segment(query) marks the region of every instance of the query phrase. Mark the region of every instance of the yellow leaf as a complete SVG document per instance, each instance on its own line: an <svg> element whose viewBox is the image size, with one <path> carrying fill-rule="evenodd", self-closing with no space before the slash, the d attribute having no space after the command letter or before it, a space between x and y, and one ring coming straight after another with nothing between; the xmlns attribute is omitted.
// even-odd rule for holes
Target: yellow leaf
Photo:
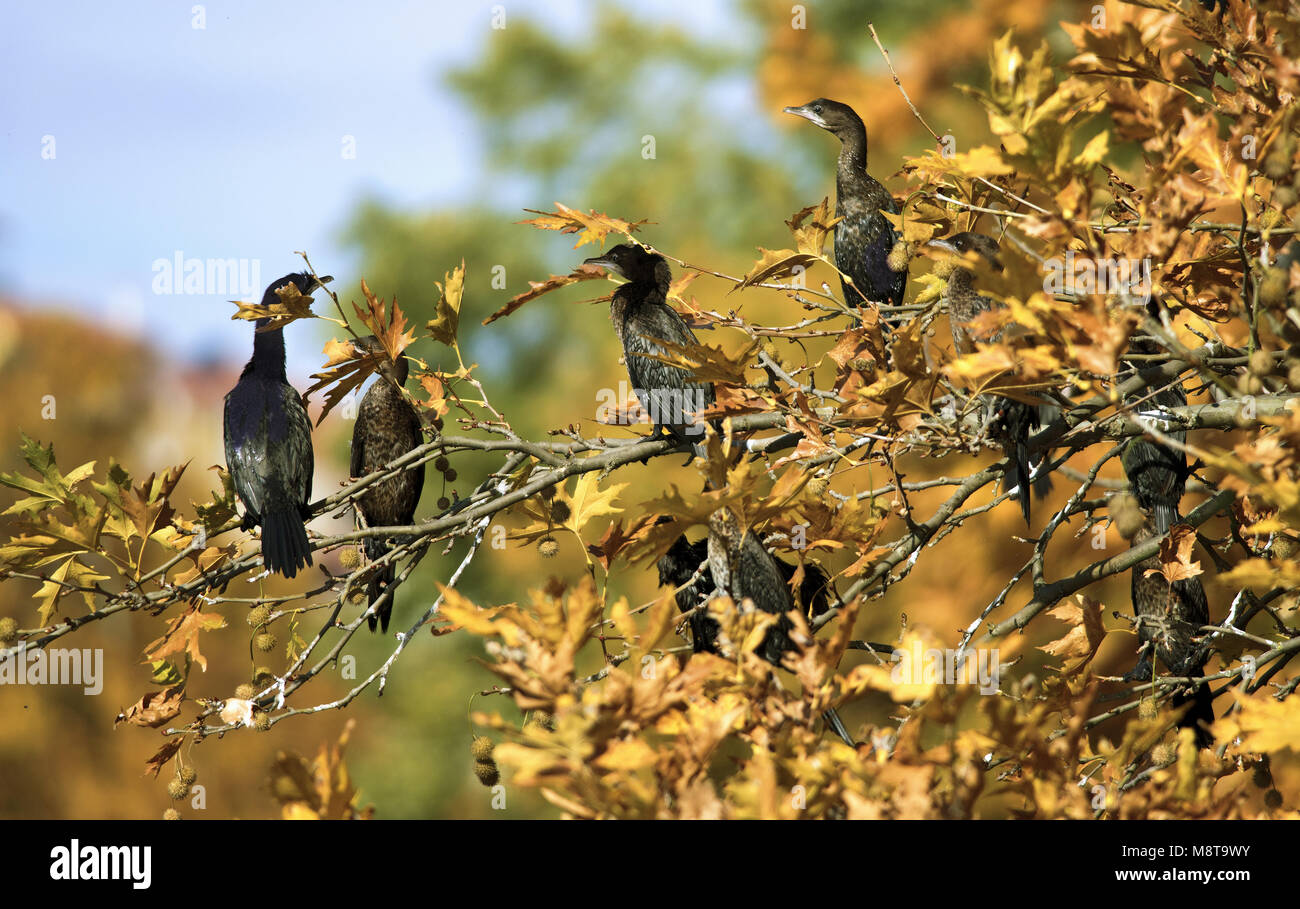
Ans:
<svg viewBox="0 0 1300 909"><path fill-rule="evenodd" d="M369 288L366 281L362 278L361 289L367 306L364 310L354 302L353 307L363 324L379 341L390 359L395 361L409 345L415 341L415 332L406 330L407 321L394 296L391 312L388 311L384 301L376 296Z"/></svg>
<svg viewBox="0 0 1300 909"><path fill-rule="evenodd" d="M317 420L317 426L350 393L361 386L370 375L377 373L384 360L384 355L378 351L371 352L358 349L349 341L332 339L326 343L323 351L328 359L323 370L310 376L316 380L303 394L304 401L319 390L326 389L326 399Z"/></svg>
<svg viewBox="0 0 1300 909"><path fill-rule="evenodd" d="M1244 747L1248 750L1267 753L1286 748L1300 754L1300 701L1292 697L1280 702L1262 695L1238 699L1239 711L1225 715L1213 725L1217 741L1230 741L1240 736Z"/></svg>
<svg viewBox="0 0 1300 909"><path fill-rule="evenodd" d="M619 634L629 641L635 640L639 635L639 630L631 614L626 597L620 597L610 609L610 618Z"/></svg>
<svg viewBox="0 0 1300 909"><path fill-rule="evenodd" d="M239 309L231 320L249 320L270 319L271 321L266 327L258 330L265 331L277 329L299 319L312 318L321 318L311 311L311 305L314 298L309 295L304 296L293 282L276 289L277 302L264 306L260 302L252 303L233 301ZM329 321L339 322L336 318Z"/></svg>
<svg viewBox="0 0 1300 909"><path fill-rule="evenodd" d="M601 769L615 771L633 771L653 766L657 758L656 752L640 737L613 742L594 762Z"/></svg>
<svg viewBox="0 0 1300 909"><path fill-rule="evenodd" d="M589 472L582 475L576 482L570 505L570 515L566 525L576 533L580 533L591 520L602 515L616 515L622 513L623 509L612 504L621 491L630 484L615 484L603 491L598 490L597 472Z"/></svg>
<svg viewBox="0 0 1300 909"><path fill-rule="evenodd" d="M620 233L632 240L632 234L640 225L650 223L645 220L630 222L591 210L585 213L555 202L556 211L552 213L528 209L524 209L541 217L520 222L545 230L554 230L563 233L580 233L574 248L594 242L603 244L608 234L612 232Z"/></svg>
<svg viewBox="0 0 1300 909"><path fill-rule="evenodd" d="M834 226L840 219L831 217L828 198L824 198L818 205L806 207L797 212L786 222L794 236L798 252L818 257L822 255L827 238Z"/></svg>
<svg viewBox="0 0 1300 909"><path fill-rule="evenodd" d="M451 272L445 274L445 283L437 283L441 296L437 304L437 317L429 321L426 326L433 338L449 346L455 346L464 285L465 266L463 261Z"/></svg>
<svg viewBox="0 0 1300 909"><path fill-rule="evenodd" d="M646 651L654 649L672 627L676 613L675 607L676 603L674 595L670 592L661 597L650 610L646 631L640 636L640 646Z"/></svg>
<svg viewBox="0 0 1300 909"><path fill-rule="evenodd" d="M513 297L502 307L483 320L482 324L485 325L511 314L526 303L554 290L579 282L607 278L608 273L602 266L580 265L567 275L551 275L545 282L529 281L529 290ZM683 279L682 286L698 274L691 272ZM670 290L670 297L676 295Z"/></svg>
<svg viewBox="0 0 1300 909"><path fill-rule="evenodd" d="M1192 578L1203 573L1200 563L1191 561L1192 551L1197 540L1196 532L1191 526L1184 524L1177 524L1170 529L1169 536L1160 542L1159 548L1160 570L1148 569L1147 574L1161 573L1169 583Z"/></svg>
<svg viewBox="0 0 1300 909"><path fill-rule="evenodd" d="M739 284L735 285L730 292L766 282L770 280L792 276L797 268L806 270L812 263L823 260L819 253L797 252L789 249L771 250L759 247L761 257Z"/></svg>
<svg viewBox="0 0 1300 909"><path fill-rule="evenodd" d="M1094 136L1087 144L1081 152L1074 160L1074 164L1088 166L1098 164L1104 159L1109 150L1109 134L1104 131Z"/></svg>

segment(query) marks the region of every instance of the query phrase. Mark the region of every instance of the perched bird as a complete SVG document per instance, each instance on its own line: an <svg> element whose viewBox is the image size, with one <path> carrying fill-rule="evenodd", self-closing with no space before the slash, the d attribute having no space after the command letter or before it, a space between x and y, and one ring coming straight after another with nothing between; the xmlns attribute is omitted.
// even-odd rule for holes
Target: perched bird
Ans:
<svg viewBox="0 0 1300 909"><path fill-rule="evenodd" d="M1143 510L1151 512L1155 534L1163 534L1179 520L1179 503L1184 493L1188 470L1184 451L1138 435L1126 443L1121 455L1122 463L1135 497ZM1141 407L1153 405L1161 407L1178 407L1186 404L1186 395L1180 383L1151 396ZM1186 437L1185 431L1180 430L1167 434L1181 442Z"/></svg>
<svg viewBox="0 0 1300 909"><path fill-rule="evenodd" d="M707 538L690 543L683 534L657 562L660 586L679 588L675 597L680 612L690 614L689 623L694 652L718 653L717 638L720 628L716 620L704 610L692 611L709 600L716 588L708 561L708 547ZM824 571L817 565L805 563L803 577L797 591L797 605L805 615L814 618L828 611L830 583ZM774 558L777 569L788 590L798 569L796 565ZM777 641L785 649L791 649L788 639ZM779 665L779 654L775 663Z"/></svg>
<svg viewBox="0 0 1300 909"><path fill-rule="evenodd" d="M866 301L886 305L900 305L903 301L908 271L895 271L886 261L899 237L881 211L897 214L900 207L888 190L867 172L867 138L864 124L852 108L840 102L819 98L802 106L785 108L783 112L804 118L836 136L841 143L836 176L836 216L841 219L834 227L834 251L836 267L847 279L842 278L842 290L847 304L860 307Z"/></svg>
<svg viewBox="0 0 1300 909"><path fill-rule="evenodd" d="M682 346L698 345L698 340L688 325L666 302L672 275L667 260L632 242L613 247L601 256L586 259L584 264L601 266L627 280L612 294L611 315L616 333L623 346L628 373L635 394L655 426L656 433L666 432L679 441L701 441L704 428L692 415L713 405L716 395L712 383L692 381L688 371L638 354L668 355L662 341Z"/></svg>
<svg viewBox="0 0 1300 909"><path fill-rule="evenodd" d="M1144 646L1136 666L1125 676L1127 680L1148 681L1154 676L1151 650L1175 677L1199 676L1209 654L1199 640L1200 629L1209 623L1208 602L1199 576L1170 582L1160 572L1161 562L1156 554L1134 565L1131 575L1131 595L1135 614L1140 620L1137 627L1139 640ZM1192 703L1178 725L1195 729L1199 746L1206 747L1213 740L1200 724L1214 722L1213 701L1209 687L1202 684L1191 697ZM1132 541L1135 546L1161 534L1155 530L1153 516L1148 514L1144 524ZM1178 707L1188 700L1188 696L1180 693L1173 698L1173 706Z"/></svg>
<svg viewBox="0 0 1300 909"><path fill-rule="evenodd" d="M706 548L711 577L717 589L725 593L736 603L749 598L761 611L781 616L768 631L758 652L769 663L779 667L784 653L798 648L788 635L793 626L786 614L796 606L786 577L780 568L781 562L773 557L750 531L742 526L735 512L728 508L718 508L710 517ZM827 723L850 747L855 744L837 712L832 708L823 715ZM820 594L825 597L825 584Z"/></svg>
<svg viewBox="0 0 1300 909"><path fill-rule="evenodd" d="M314 465L310 419L297 391L287 381L285 370L285 347L281 328L263 330L272 320L259 319L252 355L233 390L226 395L224 409L224 441L226 461L235 489L246 510L241 527L246 530L261 524L263 561L267 569L292 579L300 568L313 564L306 528ZM279 302L275 290L294 284L304 296L319 286L310 274L289 274L270 285L263 295L263 306Z"/></svg>
<svg viewBox="0 0 1300 909"><path fill-rule="evenodd" d="M1152 515L1155 534L1161 535L1179 520L1179 504L1184 494L1188 470L1185 452L1181 449L1141 435L1127 441L1121 455L1122 463L1134 495L1143 511ZM1153 394L1144 387L1127 400L1136 412L1185 406L1188 398L1180 380ZM1159 346L1152 341L1138 340L1132 346L1133 352L1147 354L1160 352ZM1164 434L1180 443L1186 442L1185 430L1175 430ZM1156 304L1152 300L1148 305L1150 311Z"/></svg>
<svg viewBox="0 0 1300 909"><path fill-rule="evenodd" d="M398 390L406 383L409 368L407 358L399 356L395 364L383 358L379 377L368 390L358 408L351 445L350 474L355 478L363 477L383 467L420 445L423 440L420 418L414 407ZM368 528L411 524L424 485L425 465L420 464L370 486L357 501L357 507ZM395 579L395 565L390 563L370 579L368 586L368 603L373 605ZM379 624L386 633L394 603L391 594L388 600L368 621L372 632ZM364 541L367 558L372 561L380 559L390 546L384 538L369 537ZM374 336L366 336L353 344L364 352L382 352L382 346Z"/></svg>
<svg viewBox="0 0 1300 909"><path fill-rule="evenodd" d="M696 609L711 598L715 587L708 563L707 542L704 538L691 544L684 534L677 538L667 552L658 560L657 565L660 586L679 588L674 596L680 612L689 615L688 623L691 631L693 652L717 653L717 639L720 629L718 622L703 609Z"/></svg>
<svg viewBox="0 0 1300 909"><path fill-rule="evenodd" d="M1004 480L1005 488L1018 487L1018 500L1027 525L1031 520L1031 485L1027 480L1031 472L1028 444L1032 431L1040 425L1039 407L1007 398L989 402L993 407L992 436L1000 442L1011 463ZM978 293L974 286L974 277L970 269L953 262L943 299L947 302L954 346L958 354L974 353L976 339L971 325L981 314L1001 305ZM928 245L962 257L973 251L988 261L995 269L1000 270L997 241L985 235L969 231L956 234L946 239L931 240ZM1044 473L1033 481L1032 491L1042 497L1051 489L1051 479ZM1001 338L1000 332L987 339L995 342Z"/></svg>
<svg viewBox="0 0 1300 909"><path fill-rule="evenodd" d="M720 508L710 516L707 549L708 561L716 589L726 593L736 604L748 597L760 611L783 616L766 634L760 653L770 664L779 665L784 652L793 648L788 636L791 625L783 615L794 608L793 597L775 559L751 532L743 528L734 512L727 508Z"/></svg>

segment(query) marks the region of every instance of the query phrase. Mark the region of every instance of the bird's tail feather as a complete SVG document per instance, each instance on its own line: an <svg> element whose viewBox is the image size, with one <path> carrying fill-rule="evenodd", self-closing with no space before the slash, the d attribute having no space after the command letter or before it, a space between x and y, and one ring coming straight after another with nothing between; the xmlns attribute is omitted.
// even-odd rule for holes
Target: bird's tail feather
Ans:
<svg viewBox="0 0 1300 909"><path fill-rule="evenodd" d="M1025 523L1030 524L1032 496L1036 489L1041 496L1044 489L1043 480L1050 489L1050 483L1045 474L1032 482L1028 479L1031 475L1028 442L1033 429L1037 425L1038 415L1036 407L1016 401L1009 401L1000 417L1001 426L997 429L1002 437L1003 449L1012 462L1005 475L1005 489L1017 487L1017 495Z"/></svg>
<svg viewBox="0 0 1300 909"><path fill-rule="evenodd" d="M838 712L833 707L824 712L823 717L827 724L845 743L851 747L856 747L856 744L849 732Z"/></svg>
<svg viewBox="0 0 1300 909"><path fill-rule="evenodd" d="M1155 534L1162 534L1166 532L1180 520L1178 512L1178 502L1154 502L1152 512Z"/></svg>
<svg viewBox="0 0 1300 909"><path fill-rule="evenodd" d="M1049 495L1053 487L1052 479L1047 467L1051 459L1051 450L1047 449L1040 454L1041 459L1037 467L1038 473L1032 481L1032 488L1035 498L1044 499ZM1041 427L1046 426L1061 416L1062 410L1060 406L1053 404L1040 404L1034 408L1034 427ZM1032 433L1027 430L1025 434L1026 443Z"/></svg>
<svg viewBox="0 0 1300 909"><path fill-rule="evenodd" d="M1181 728L1191 728L1195 730L1196 743L1199 748L1211 747L1214 740L1205 727L1214 723L1213 698L1208 683L1198 687L1192 696L1178 695L1173 699L1172 704L1175 708L1191 702L1177 725Z"/></svg>
<svg viewBox="0 0 1300 909"><path fill-rule="evenodd" d="M312 564L311 550L303 519L296 509L287 508L267 512L262 519L262 553L265 566L269 571L279 573L288 578L293 578L301 567L306 567Z"/></svg>
<svg viewBox="0 0 1300 909"><path fill-rule="evenodd" d="M1027 526L1030 522L1031 516L1032 492L1031 484L1029 480L1030 470L1027 447L1022 439L1018 439L1014 446L1014 453L1015 477L1008 477L1008 485L1018 485L1018 496L1020 507Z"/></svg>
<svg viewBox="0 0 1300 909"><path fill-rule="evenodd" d="M395 565L391 563L370 577L367 587L368 605L373 605L382 595L386 588L391 587L395 579ZM392 610L394 593L390 593L387 602L382 605L378 612L368 617L369 628L373 633L378 626L383 633L387 632ZM388 547L382 539L375 537L367 537L365 543L365 549L368 560L374 561L386 554Z"/></svg>

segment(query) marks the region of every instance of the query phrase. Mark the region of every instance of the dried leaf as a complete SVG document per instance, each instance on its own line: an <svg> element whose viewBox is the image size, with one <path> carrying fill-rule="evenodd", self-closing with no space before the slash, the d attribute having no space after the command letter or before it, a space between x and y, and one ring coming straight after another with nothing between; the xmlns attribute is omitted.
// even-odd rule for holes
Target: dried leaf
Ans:
<svg viewBox="0 0 1300 909"><path fill-rule="evenodd" d="M513 297L502 307L485 319L481 324L486 325L511 314L525 304L547 293L578 282L607 278L608 274L603 267L590 265L580 265L567 275L553 275L541 282L529 281L529 290Z"/></svg>
<svg viewBox="0 0 1300 909"><path fill-rule="evenodd" d="M147 692L134 705L119 713L114 722L115 727L124 722L135 726L157 727L179 715L184 695L184 683L159 691Z"/></svg>
<svg viewBox="0 0 1300 909"><path fill-rule="evenodd" d="M529 209L524 209L541 217L520 222L540 229L558 231L566 234L579 233L574 249L588 243L603 243L610 232L619 233L630 239L639 226L650 222L644 220L632 222L621 220L593 210L585 213L555 202L556 212L546 212Z"/></svg>
<svg viewBox="0 0 1300 909"><path fill-rule="evenodd" d="M444 282L437 282L441 295L436 307L436 317L425 325L427 329L435 340L452 347L456 346L460 312L464 288L465 268L463 259L461 264L444 276Z"/></svg>

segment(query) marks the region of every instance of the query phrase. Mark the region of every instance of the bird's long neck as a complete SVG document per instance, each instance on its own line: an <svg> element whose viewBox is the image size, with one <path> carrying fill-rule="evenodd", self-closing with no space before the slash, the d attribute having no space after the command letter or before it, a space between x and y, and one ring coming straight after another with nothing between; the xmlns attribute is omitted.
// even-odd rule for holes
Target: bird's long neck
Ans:
<svg viewBox="0 0 1300 909"><path fill-rule="evenodd" d="M391 379L394 384L400 388L405 385L409 374L409 363L405 356L399 355L396 359L392 366L385 370L385 374Z"/></svg>
<svg viewBox="0 0 1300 909"><path fill-rule="evenodd" d="M671 284L671 274L666 263L662 263L654 268L653 274L643 274L634 279L629 280L623 287L625 291L624 296L634 307L656 302L662 303L666 301L667 294Z"/></svg>
<svg viewBox="0 0 1300 909"><path fill-rule="evenodd" d="M947 291L950 298L964 297L975 294L973 273L969 269L961 267L955 267L948 278Z"/></svg>
<svg viewBox="0 0 1300 909"><path fill-rule="evenodd" d="M285 346L281 327L268 331L255 332L253 356L245 370L271 376L285 377ZM271 323L269 319L261 319L256 322L259 329Z"/></svg>
<svg viewBox="0 0 1300 909"><path fill-rule="evenodd" d="M839 136L841 143L841 148L838 160L838 168L841 178L848 175L857 175L866 171L868 154L867 149L867 139L865 126L859 122L848 127Z"/></svg>

